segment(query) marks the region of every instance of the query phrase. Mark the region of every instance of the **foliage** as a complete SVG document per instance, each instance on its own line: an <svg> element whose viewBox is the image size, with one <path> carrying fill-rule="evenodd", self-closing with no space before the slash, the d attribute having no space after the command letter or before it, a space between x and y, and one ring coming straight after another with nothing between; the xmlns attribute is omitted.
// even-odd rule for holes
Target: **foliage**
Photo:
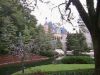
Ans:
<svg viewBox="0 0 100 75"><path fill-rule="evenodd" d="M31 75L46 75L46 73L39 71L36 72Z"/></svg>
<svg viewBox="0 0 100 75"><path fill-rule="evenodd" d="M41 49L40 54L40 55L49 57L53 57L54 55L53 51L42 51Z"/></svg>
<svg viewBox="0 0 100 75"><path fill-rule="evenodd" d="M57 49L62 49L62 45L60 40L57 40L57 47L56 45Z"/></svg>
<svg viewBox="0 0 100 75"><path fill-rule="evenodd" d="M88 51L88 49L87 45L86 40L83 34L81 32L79 33L74 33L76 34L72 33L74 34L69 33L67 37L67 50L74 50L73 53L75 55L79 55L82 51L85 52L83 51Z"/></svg>
<svg viewBox="0 0 100 75"><path fill-rule="evenodd" d="M51 36L49 34L47 34L44 32L43 26L40 25L37 27L37 29L36 29L37 33L36 33L37 35L35 36L35 39L34 39L34 46L32 52L36 53L36 54L41 54L41 51L43 54L44 52L50 52L52 49L50 42L51 41ZM42 51L43 51L43 52Z"/></svg>
<svg viewBox="0 0 100 75"><path fill-rule="evenodd" d="M64 57L61 61L63 64L93 64L94 63L94 59L89 56L68 56Z"/></svg>
<svg viewBox="0 0 100 75"><path fill-rule="evenodd" d="M0 3L0 53L3 53L1 54L9 52L8 51L9 44L16 38L14 36L16 35L16 31L17 29L15 25L13 23L11 16L12 13L14 13L14 9L13 11L11 7L13 5L9 3L11 2L12 4L11 0L6 0L8 1L1 0Z"/></svg>
<svg viewBox="0 0 100 75"><path fill-rule="evenodd" d="M16 39L18 36L19 32L21 32L24 38L24 41L25 43L30 40L32 36L34 36L33 34L35 33L33 32L36 27L35 28L36 22L36 20L34 16L30 15L31 14L26 12L28 11L24 10L27 8L25 8L16 0L8 0L4 1L6 0L1 0L0 3L0 54L8 53L9 49L9 47L12 46L10 45L14 43L14 44L16 43Z"/></svg>
<svg viewBox="0 0 100 75"><path fill-rule="evenodd" d="M16 46L19 35L19 33L21 33L23 38L23 43L26 45L30 43L30 42L34 43L32 52L40 54L40 51L43 50L42 54L44 51L51 50L51 43L50 45L51 38L49 34L45 34L43 27L41 25L37 26L36 27L37 19L36 21L35 16L30 15L30 13L27 7L24 7L23 4L22 5L19 1L15 0L11 1L13 0L5 0L7 1L1 0L0 5L0 26L1 24L0 29L0 54L8 53L10 51L9 47L10 49L13 44ZM30 40L34 40L34 42L32 41Z"/></svg>

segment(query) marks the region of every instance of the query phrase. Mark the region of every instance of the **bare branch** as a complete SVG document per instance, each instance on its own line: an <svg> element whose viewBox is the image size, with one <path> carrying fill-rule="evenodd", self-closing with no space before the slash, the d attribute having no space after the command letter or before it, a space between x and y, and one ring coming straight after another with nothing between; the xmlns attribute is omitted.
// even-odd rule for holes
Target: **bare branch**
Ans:
<svg viewBox="0 0 100 75"><path fill-rule="evenodd" d="M60 6L65 4L67 3L62 3L56 6L51 9L51 13L53 10L53 9L58 7L59 13L60 11L61 19L64 19L63 15L61 11Z"/></svg>
<svg viewBox="0 0 100 75"><path fill-rule="evenodd" d="M66 3L62 3L52 8L51 11L52 12L54 8L61 7L60 6L65 4ZM58 9L59 9L60 8L58 8Z"/></svg>
<svg viewBox="0 0 100 75"><path fill-rule="evenodd" d="M63 16L64 16L66 16L61 13L60 6L64 4L67 4L65 3L67 2L63 3L59 5L58 6L59 11L61 15L61 18L65 20ZM68 5L67 11L68 9L69 11L68 17L67 14L66 17L67 16L67 20L69 19L71 12L71 10ZM66 13L66 11L64 12Z"/></svg>
<svg viewBox="0 0 100 75"><path fill-rule="evenodd" d="M58 6L59 11L61 15L61 19L64 19L63 14L61 12L60 6L66 4L64 3L60 4Z"/></svg>
<svg viewBox="0 0 100 75"><path fill-rule="evenodd" d="M66 9L70 11L69 12L67 19L69 19L71 13L71 9L70 8Z"/></svg>
<svg viewBox="0 0 100 75"><path fill-rule="evenodd" d="M65 9L66 11L69 7L71 3L71 0L68 1L70 2L66 3Z"/></svg>
<svg viewBox="0 0 100 75"><path fill-rule="evenodd" d="M74 28L74 26L70 19L67 19L67 23L68 21Z"/></svg>
<svg viewBox="0 0 100 75"><path fill-rule="evenodd" d="M61 18L67 22L69 22L73 27L73 25L70 19L69 19L71 12L71 8L70 10L69 6L71 2L70 0L67 4L67 1L65 0L65 3L59 5L58 8L61 15ZM66 20L63 16L65 16L61 13L60 6L64 4L66 4L65 8L66 6L65 11L66 9L65 14L68 9L69 11L68 15L67 16L66 14L67 18Z"/></svg>
<svg viewBox="0 0 100 75"><path fill-rule="evenodd" d="M44 2L43 0L42 0L38 0L43 3L47 3L47 4L51 2L49 1Z"/></svg>
<svg viewBox="0 0 100 75"><path fill-rule="evenodd" d="M35 4L33 5L37 6L37 0L35 0Z"/></svg>
<svg viewBox="0 0 100 75"><path fill-rule="evenodd" d="M39 0L39 1L43 3L43 0Z"/></svg>
<svg viewBox="0 0 100 75"><path fill-rule="evenodd" d="M62 3L52 8L51 11L51 13L53 9L58 7L59 12L61 16L61 19L67 21L65 22L69 22L73 27L73 25L70 19L71 9L70 10L69 6L71 2L71 1L68 2L68 6L67 3L67 1L65 0L65 2L66 3ZM66 8L65 14L68 9L69 11L68 15L62 14L60 7L61 5L65 5L63 4L67 5L65 6ZM66 20L64 17L65 15L67 18Z"/></svg>
<svg viewBox="0 0 100 75"><path fill-rule="evenodd" d="M56 6L52 8L51 11L52 12L54 8L57 8L59 6Z"/></svg>

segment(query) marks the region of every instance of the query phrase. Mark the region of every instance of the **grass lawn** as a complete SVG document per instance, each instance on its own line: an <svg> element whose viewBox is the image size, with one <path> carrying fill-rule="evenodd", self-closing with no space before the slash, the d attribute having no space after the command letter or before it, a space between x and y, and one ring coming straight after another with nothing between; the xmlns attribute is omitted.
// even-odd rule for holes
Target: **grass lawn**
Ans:
<svg viewBox="0 0 100 75"><path fill-rule="evenodd" d="M32 67L25 69L25 74L32 73L37 71L50 72L63 71L77 70L89 69L93 69L94 68L94 64L50 64L48 65L44 65L40 66ZM21 73L21 71L20 71L18 72L17 72L11 75L20 75Z"/></svg>
<svg viewBox="0 0 100 75"><path fill-rule="evenodd" d="M11 74L21 70L22 69L22 65L20 64L11 64L7 65L0 67L0 75L11 75ZM49 60L45 60L36 62L29 63L25 63L25 68L28 68L41 65L45 65L50 64L52 60L51 59L47 59Z"/></svg>

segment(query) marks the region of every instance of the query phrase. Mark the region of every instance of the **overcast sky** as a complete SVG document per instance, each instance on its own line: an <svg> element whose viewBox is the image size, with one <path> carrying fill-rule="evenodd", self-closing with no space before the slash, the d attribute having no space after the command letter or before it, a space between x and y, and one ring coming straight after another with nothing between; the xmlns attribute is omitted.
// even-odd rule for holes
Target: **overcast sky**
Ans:
<svg viewBox="0 0 100 75"><path fill-rule="evenodd" d="M54 22L55 23L62 23L61 16L59 12L58 8L54 8L51 13L51 10L52 8L62 3L64 3L65 0L43 0L46 1L50 1L50 3L49 4L45 4L41 2L38 0L37 0L38 2L37 3L37 7L35 9L31 14L35 15L38 21L38 24L42 24L42 26L45 22L45 18L47 17L47 20L50 21ZM75 6L72 5L70 6L73 14L74 20L72 20L72 22L74 26L74 28L78 29L77 19L79 18L79 15L77 11ZM64 26L69 32L73 32L73 28L71 24L67 22L67 23L64 22L62 26ZM86 4L86 0L80 0L84 7ZM65 5L61 6L61 10L64 11L64 6ZM32 0L29 0L30 3ZM86 11L86 6L85 9Z"/></svg>

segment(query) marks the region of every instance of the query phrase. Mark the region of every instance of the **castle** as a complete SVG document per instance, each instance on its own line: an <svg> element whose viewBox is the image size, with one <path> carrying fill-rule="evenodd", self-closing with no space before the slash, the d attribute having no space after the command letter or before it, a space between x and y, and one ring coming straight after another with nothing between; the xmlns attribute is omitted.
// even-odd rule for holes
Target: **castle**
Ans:
<svg viewBox="0 0 100 75"><path fill-rule="evenodd" d="M44 26L44 29L45 33L49 33L49 31L52 35L52 39L56 41L59 40L60 40L60 43L61 41L63 51L66 51L66 42L67 34L67 30L63 27L62 26L60 23L52 23L50 20L49 23L46 19Z"/></svg>

